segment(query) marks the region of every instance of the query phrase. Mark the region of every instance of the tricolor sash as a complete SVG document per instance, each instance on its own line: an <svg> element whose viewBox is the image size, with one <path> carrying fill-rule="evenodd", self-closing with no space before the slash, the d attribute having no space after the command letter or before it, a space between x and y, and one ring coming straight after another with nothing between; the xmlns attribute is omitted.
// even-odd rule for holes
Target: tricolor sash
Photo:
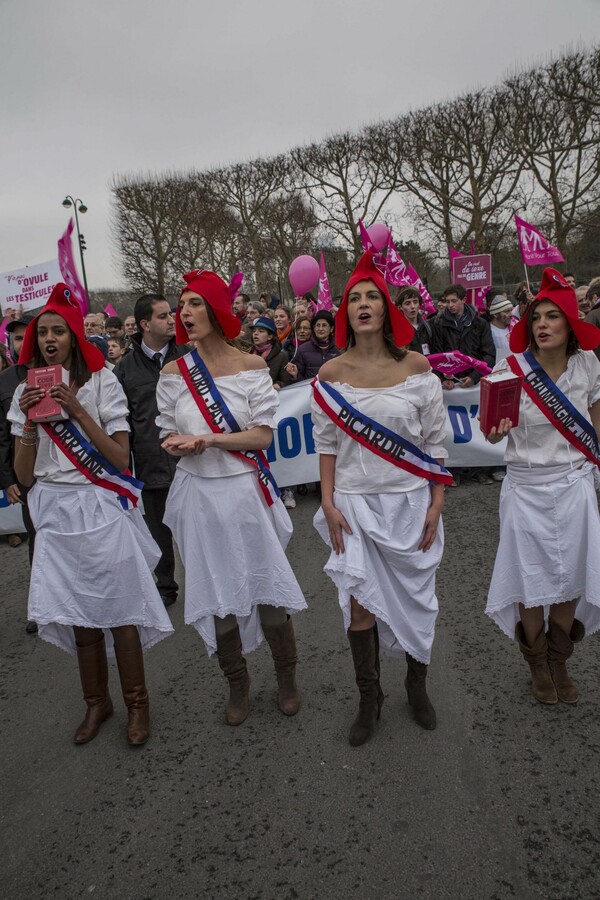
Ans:
<svg viewBox="0 0 600 900"><path fill-rule="evenodd" d="M213 433L220 433L224 434L241 432L241 429L216 386L215 382L196 349L179 358L176 362L198 408ZM263 451L244 450L229 452L253 465L257 472L259 485L265 501L269 508L280 496L280 492Z"/></svg>
<svg viewBox="0 0 600 900"><path fill-rule="evenodd" d="M328 383L315 378L312 384L315 399L319 406L338 427L361 445L386 461L415 475L437 483L451 485L453 476L445 467L403 437L359 411Z"/></svg>
<svg viewBox="0 0 600 900"><path fill-rule="evenodd" d="M566 440L592 462L600 467L600 453L598 439L594 427L578 410L545 371L529 350L522 354L523 364L514 356L508 356L507 361L512 371L523 378L523 389L551 423L563 436Z"/></svg>
<svg viewBox="0 0 600 900"><path fill-rule="evenodd" d="M71 420L48 423L39 423L52 441L87 479L94 484L117 493L124 511L136 507L142 492L143 483L134 478L128 470L120 472L88 441Z"/></svg>

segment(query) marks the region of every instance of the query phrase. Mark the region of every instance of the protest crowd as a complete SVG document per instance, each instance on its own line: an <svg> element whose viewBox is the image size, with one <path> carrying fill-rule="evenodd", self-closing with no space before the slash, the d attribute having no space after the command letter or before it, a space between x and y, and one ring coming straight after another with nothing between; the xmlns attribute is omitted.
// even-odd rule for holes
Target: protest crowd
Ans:
<svg viewBox="0 0 600 900"><path fill-rule="evenodd" d="M491 286L475 298L461 283L448 284L434 303L423 285L390 281L368 241L340 299L306 290L285 304L274 292L251 296L213 272L199 269L184 275L176 302L157 292L142 294L126 317L82 310L68 284L58 283L42 309L11 313L0 349L0 487L10 504L21 506L25 531L6 536L9 548L28 540L31 579L26 630L77 656L86 712L73 738L76 744L91 741L114 708L108 692L108 661L116 661L128 718L128 743L142 745L150 736L149 695L144 672L143 653L173 632L167 609L181 596L175 572L175 542L185 569L185 622L194 627L228 682L227 722L239 726L249 714L251 678L246 657L265 640L272 655L281 714L295 716L301 707L293 617L307 606L284 550L294 529L290 513L311 484L276 484L266 459L282 390L303 381L311 382L313 435L320 462L320 508L313 523L331 553L324 569L336 588L351 651L360 703L348 739L356 747L373 737L385 697L380 681L380 652L406 660L405 686L415 720L427 731L436 728L436 712L426 684L438 609L435 580L444 549L442 516L445 492L467 478L482 485L501 482L500 539L486 613L519 648L530 668L533 694L542 704L577 703L579 693L565 666L576 642L600 629L600 523L594 483L600 461L600 276L582 286L573 275L545 268L538 288L524 280L511 291ZM502 417L485 437L506 447L503 466L449 469L443 395L474 387L492 371L519 375L521 391L518 423ZM34 410L46 395L27 372L59 364L67 374L46 393L63 408L60 420L36 420Z"/></svg>

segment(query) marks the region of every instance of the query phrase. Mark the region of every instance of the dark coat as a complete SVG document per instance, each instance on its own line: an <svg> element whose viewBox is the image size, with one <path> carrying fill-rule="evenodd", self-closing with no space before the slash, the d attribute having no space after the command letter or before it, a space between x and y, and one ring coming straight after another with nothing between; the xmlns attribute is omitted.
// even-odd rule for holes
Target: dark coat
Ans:
<svg viewBox="0 0 600 900"><path fill-rule="evenodd" d="M15 391L20 383L26 379L27 373L27 366L17 365L8 368L0 374L0 489L4 489L17 482L13 467L14 453L13 454L14 443L10 431L10 424L7 418Z"/></svg>
<svg viewBox="0 0 600 900"><path fill-rule="evenodd" d="M298 369L298 373L297 380L300 381L314 378L324 363L340 355L340 351L337 347L332 336L330 336L328 347L324 348L320 347L313 334L311 338L301 344L293 361Z"/></svg>
<svg viewBox="0 0 600 900"><path fill-rule="evenodd" d="M268 366L273 383L282 387L290 384L293 380L290 375L285 369L289 361L289 355L282 349L280 341L276 339L265 360Z"/></svg>
<svg viewBox="0 0 600 900"><path fill-rule="evenodd" d="M424 355L428 355L432 352L431 348L433 328L432 323L423 318L419 314L419 318L413 339L408 346L409 350L418 352ZM424 354L424 349L428 351Z"/></svg>
<svg viewBox="0 0 600 900"><path fill-rule="evenodd" d="M432 322L432 336L430 348L432 354L439 353L445 353L457 350L476 359L484 361L493 369L496 358L496 351L489 323L476 314L475 308L465 304L466 322L459 326L453 316L447 310ZM482 376L474 369L461 373L461 377L469 377L477 384Z"/></svg>
<svg viewBox="0 0 600 900"><path fill-rule="evenodd" d="M135 475L139 480L143 481L146 489L168 488L172 482L178 460L165 452L160 445L159 429L155 423L158 412L156 397L156 390L160 373L158 366L143 351L141 345L142 335L134 334L131 341L131 351L124 356L115 367L114 372L125 392L130 412L129 419L131 430L131 450L135 466ZM185 354L190 349L186 346L179 346L172 338L164 363L165 364Z"/></svg>

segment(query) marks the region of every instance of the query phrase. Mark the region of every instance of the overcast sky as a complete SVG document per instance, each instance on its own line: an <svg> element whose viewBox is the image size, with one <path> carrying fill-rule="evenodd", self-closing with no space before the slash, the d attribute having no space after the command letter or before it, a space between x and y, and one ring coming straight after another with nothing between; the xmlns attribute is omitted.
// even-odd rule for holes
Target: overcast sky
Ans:
<svg viewBox="0 0 600 900"><path fill-rule="evenodd" d="M82 198L90 210L79 223L87 241L86 267L90 289L123 286L110 243L110 182L114 174L206 167L269 154L461 93L471 88L496 82L506 73L600 38L600 0L371 0L226 0L0 0L0 59L1 111L0 174L0 273L56 257L56 243L70 216L61 204L66 193Z"/></svg>

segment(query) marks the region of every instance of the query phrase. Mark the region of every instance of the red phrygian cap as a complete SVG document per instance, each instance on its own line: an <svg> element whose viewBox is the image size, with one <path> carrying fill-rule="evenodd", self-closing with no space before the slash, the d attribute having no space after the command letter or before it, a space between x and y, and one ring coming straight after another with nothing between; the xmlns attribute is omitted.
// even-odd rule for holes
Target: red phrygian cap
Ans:
<svg viewBox="0 0 600 900"><path fill-rule="evenodd" d="M237 337L241 329L241 324L238 318L233 314L229 287L215 272L208 270L194 270L182 276L187 285L182 289L180 297L187 291L191 291L202 297L210 307L223 331L226 338L231 339ZM186 344L189 340L186 330L180 320L179 305L176 312L176 340L178 344Z"/></svg>

